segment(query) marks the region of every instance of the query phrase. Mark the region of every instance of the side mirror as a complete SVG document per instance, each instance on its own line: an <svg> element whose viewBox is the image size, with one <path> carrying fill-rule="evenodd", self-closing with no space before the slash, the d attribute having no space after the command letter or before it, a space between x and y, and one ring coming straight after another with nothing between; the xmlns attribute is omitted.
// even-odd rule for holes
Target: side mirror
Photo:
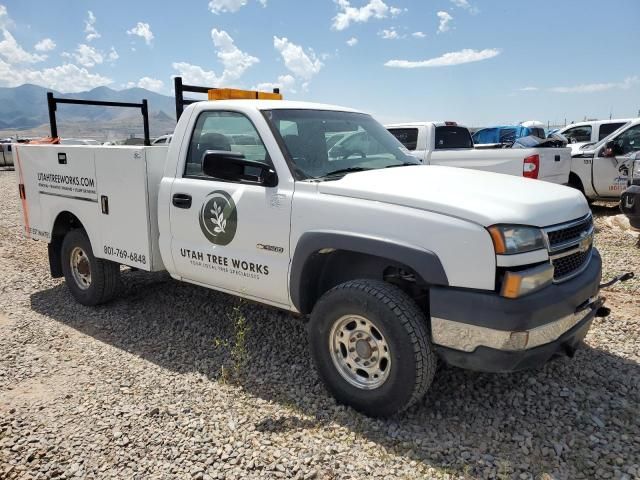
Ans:
<svg viewBox="0 0 640 480"><path fill-rule="evenodd" d="M202 168L205 175L223 180L232 181L247 181L270 187L276 186L278 182L277 175L272 166L264 162L250 160L246 159L242 153L236 152L216 150L207 150L203 155Z"/></svg>
<svg viewBox="0 0 640 480"><path fill-rule="evenodd" d="M614 142L612 141L608 141L602 148L600 155L601 157L610 158L615 156L614 151Z"/></svg>

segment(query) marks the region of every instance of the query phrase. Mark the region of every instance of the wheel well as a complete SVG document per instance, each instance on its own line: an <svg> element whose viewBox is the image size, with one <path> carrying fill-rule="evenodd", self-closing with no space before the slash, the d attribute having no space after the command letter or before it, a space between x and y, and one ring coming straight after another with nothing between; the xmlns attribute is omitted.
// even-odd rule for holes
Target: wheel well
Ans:
<svg viewBox="0 0 640 480"><path fill-rule="evenodd" d="M322 249L312 254L307 260L302 270L300 304L301 313L310 313L318 299L326 292L332 288L349 280L366 279L383 280L398 286L416 300L421 309L425 309L427 305L428 285L413 269L401 263L379 256L346 250Z"/></svg>
<svg viewBox="0 0 640 480"><path fill-rule="evenodd" d="M568 181L569 185L570 186L579 190L584 194L584 188L582 182L580 178L576 173L572 172L570 172Z"/></svg>
<svg viewBox="0 0 640 480"><path fill-rule="evenodd" d="M73 214L67 211L62 211L57 217L54 223L51 233L51 240L48 246L50 268L51 274L53 278L58 278L63 276L62 265L62 245L65 235L71 230L79 228L84 228L79 219Z"/></svg>

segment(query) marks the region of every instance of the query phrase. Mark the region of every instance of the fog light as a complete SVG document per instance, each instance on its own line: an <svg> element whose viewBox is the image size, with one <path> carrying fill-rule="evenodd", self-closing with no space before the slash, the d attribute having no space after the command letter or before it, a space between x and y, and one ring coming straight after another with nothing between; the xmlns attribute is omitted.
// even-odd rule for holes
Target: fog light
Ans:
<svg viewBox="0 0 640 480"><path fill-rule="evenodd" d="M554 267L549 263L529 269L517 272L506 272L503 281L501 291L501 295L507 298L517 298L533 292L546 286L553 281Z"/></svg>

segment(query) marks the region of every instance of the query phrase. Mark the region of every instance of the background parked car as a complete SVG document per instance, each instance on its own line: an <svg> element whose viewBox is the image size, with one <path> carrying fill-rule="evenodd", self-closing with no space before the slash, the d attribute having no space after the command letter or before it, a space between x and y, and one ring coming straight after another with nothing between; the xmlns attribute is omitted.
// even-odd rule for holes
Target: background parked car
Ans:
<svg viewBox="0 0 640 480"><path fill-rule="evenodd" d="M545 131L543 125L539 122L532 121L517 125L497 126L484 128L477 131L473 134L473 140L475 145L494 144L513 144L519 138L533 135L541 138L545 138Z"/></svg>
<svg viewBox="0 0 640 480"><path fill-rule="evenodd" d="M600 141L621 127L634 119L613 119L609 120L589 121L571 124L558 131L569 140L569 145L572 150L572 154L578 153L586 144L594 144Z"/></svg>

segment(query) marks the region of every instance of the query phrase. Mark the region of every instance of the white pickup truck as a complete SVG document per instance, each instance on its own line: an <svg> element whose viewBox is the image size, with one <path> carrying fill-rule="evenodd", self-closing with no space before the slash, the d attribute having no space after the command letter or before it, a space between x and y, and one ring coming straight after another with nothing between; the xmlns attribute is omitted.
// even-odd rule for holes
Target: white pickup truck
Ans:
<svg viewBox="0 0 640 480"><path fill-rule="evenodd" d="M556 132L566 137L569 141L569 146L573 155L578 153L587 145L597 143L634 119L612 119L608 120L597 120L581 122L570 124Z"/></svg>
<svg viewBox="0 0 640 480"><path fill-rule="evenodd" d="M629 122L621 128L591 147L583 149L572 156L571 171L569 178L569 185L581 191L589 201L602 200L619 200L622 193L627 187L632 160L640 150L640 118Z"/></svg>
<svg viewBox="0 0 640 480"><path fill-rule="evenodd" d="M222 100L193 103L181 115L170 146L103 146L21 145L15 150L26 237L47 242L51 275L65 278L70 293L83 305L97 305L117 296L121 264L148 271L168 271L173 278L309 316L309 344L320 376L336 399L370 415L386 417L406 408L424 396L434 377L438 357L449 364L484 371L502 372L538 367L557 355L573 355L604 301L599 294L601 259L593 244L593 221L586 201L578 191L557 185L479 171L420 165L393 136L370 116L347 108L299 102L262 100ZM329 157L327 139L338 133L365 131L375 154L343 150L341 157Z"/></svg>
<svg viewBox="0 0 640 480"><path fill-rule="evenodd" d="M496 149L475 149L469 129L454 122L416 122L414 123L393 124L385 126L410 152L424 163L438 165L476 169L543 180L554 183L567 184L571 163L570 148L518 148Z"/></svg>

